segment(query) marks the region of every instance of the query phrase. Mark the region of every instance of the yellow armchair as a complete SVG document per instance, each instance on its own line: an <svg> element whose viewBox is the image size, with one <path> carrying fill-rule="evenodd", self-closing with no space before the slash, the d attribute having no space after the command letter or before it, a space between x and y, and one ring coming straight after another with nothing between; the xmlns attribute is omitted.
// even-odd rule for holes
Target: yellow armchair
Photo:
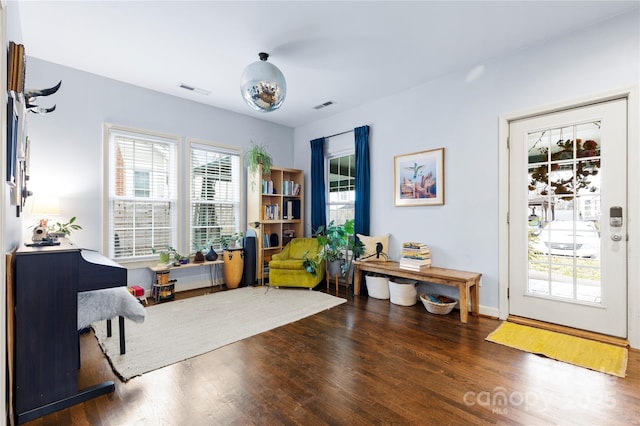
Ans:
<svg viewBox="0 0 640 426"><path fill-rule="evenodd" d="M318 263L317 271L315 276L305 270L303 265L305 258L311 258L315 259L322 249L316 238L294 238L288 243L280 253L273 255L269 265L269 285L274 286L313 288L325 279L325 264L324 260Z"/></svg>

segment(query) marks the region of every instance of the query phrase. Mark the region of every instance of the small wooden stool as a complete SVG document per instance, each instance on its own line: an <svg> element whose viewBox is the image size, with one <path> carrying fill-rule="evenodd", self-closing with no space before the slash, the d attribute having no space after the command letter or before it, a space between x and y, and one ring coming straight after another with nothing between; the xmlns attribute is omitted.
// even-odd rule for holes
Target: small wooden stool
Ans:
<svg viewBox="0 0 640 426"><path fill-rule="evenodd" d="M338 294L339 290L339 274L334 277L332 277L329 273L328 268L326 268L326 280L327 284L326 288L327 292L328 293L330 289L330 284L332 279L336 280L335 281L335 285L336 295Z"/></svg>

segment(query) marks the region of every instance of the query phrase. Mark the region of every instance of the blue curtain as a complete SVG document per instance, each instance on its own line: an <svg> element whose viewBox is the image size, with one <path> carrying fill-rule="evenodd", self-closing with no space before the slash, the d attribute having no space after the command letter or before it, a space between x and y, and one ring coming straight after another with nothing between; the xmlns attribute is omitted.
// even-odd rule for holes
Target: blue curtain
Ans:
<svg viewBox="0 0 640 426"><path fill-rule="evenodd" d="M369 126L363 126L354 129L355 139L355 189L356 193L355 204L355 233L365 235L369 235L370 231L370 175L369 152L368 142L369 134Z"/></svg>
<svg viewBox="0 0 640 426"><path fill-rule="evenodd" d="M324 137L310 141L311 147L311 226L313 234L318 227L326 225L325 179L324 166L325 162L324 157Z"/></svg>

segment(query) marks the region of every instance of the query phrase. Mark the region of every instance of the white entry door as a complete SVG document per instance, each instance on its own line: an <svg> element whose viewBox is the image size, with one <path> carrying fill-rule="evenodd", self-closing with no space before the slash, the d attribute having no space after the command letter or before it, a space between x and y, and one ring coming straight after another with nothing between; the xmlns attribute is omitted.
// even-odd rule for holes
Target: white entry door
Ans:
<svg viewBox="0 0 640 426"><path fill-rule="evenodd" d="M509 313L514 315L620 337L627 337L627 200L627 100L620 99L510 122L509 132L510 159L509 242Z"/></svg>

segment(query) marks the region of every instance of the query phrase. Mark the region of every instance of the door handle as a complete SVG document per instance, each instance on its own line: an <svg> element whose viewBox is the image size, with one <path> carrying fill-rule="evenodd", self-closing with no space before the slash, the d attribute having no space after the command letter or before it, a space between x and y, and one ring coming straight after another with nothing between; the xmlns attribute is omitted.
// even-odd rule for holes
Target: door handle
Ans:
<svg viewBox="0 0 640 426"><path fill-rule="evenodd" d="M618 242L622 240L622 235L619 233L612 233L610 239L616 242Z"/></svg>

